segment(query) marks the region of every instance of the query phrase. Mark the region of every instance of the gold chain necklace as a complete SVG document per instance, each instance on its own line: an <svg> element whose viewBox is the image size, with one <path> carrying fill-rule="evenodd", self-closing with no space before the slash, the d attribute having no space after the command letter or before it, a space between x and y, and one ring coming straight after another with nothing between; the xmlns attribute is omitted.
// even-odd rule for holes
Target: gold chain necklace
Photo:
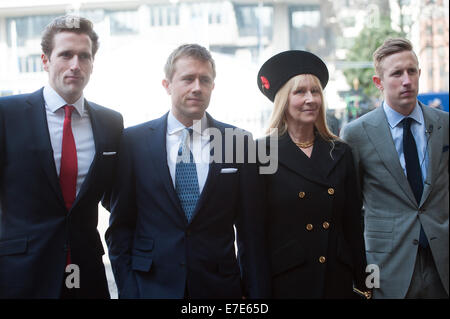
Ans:
<svg viewBox="0 0 450 319"><path fill-rule="evenodd" d="M314 143L314 139L311 141L302 143L300 142L294 142L298 147L303 148L307 148L311 147Z"/></svg>

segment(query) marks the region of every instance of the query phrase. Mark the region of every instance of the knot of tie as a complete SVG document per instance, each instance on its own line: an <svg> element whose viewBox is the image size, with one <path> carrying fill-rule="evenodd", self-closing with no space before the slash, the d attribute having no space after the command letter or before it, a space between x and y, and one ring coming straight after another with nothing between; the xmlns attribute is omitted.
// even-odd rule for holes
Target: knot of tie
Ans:
<svg viewBox="0 0 450 319"><path fill-rule="evenodd" d="M72 105L64 105L63 108L65 112L65 118L69 119L70 121L72 113L74 109L74 106Z"/></svg>
<svg viewBox="0 0 450 319"><path fill-rule="evenodd" d="M192 154L189 147L190 141L190 137L193 133L193 129L191 128L184 128L182 132L181 142L178 151L178 155L180 160L184 162L191 162L192 158Z"/></svg>
<svg viewBox="0 0 450 319"><path fill-rule="evenodd" d="M413 119L409 117L405 117L405 119L404 117L402 121L403 127L404 129L409 130L412 123Z"/></svg>

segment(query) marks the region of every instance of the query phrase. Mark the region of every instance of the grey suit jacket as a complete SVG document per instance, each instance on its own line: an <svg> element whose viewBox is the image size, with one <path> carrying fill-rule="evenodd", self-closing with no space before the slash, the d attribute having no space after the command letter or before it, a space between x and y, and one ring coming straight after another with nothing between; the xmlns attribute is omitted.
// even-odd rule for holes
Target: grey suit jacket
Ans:
<svg viewBox="0 0 450 319"><path fill-rule="evenodd" d="M427 129L433 127L432 133L427 133L429 163L421 201L418 205L401 166L394 144L383 108L379 107L344 127L341 137L352 147L364 202L365 214L365 235L367 263L379 265L380 273L380 287L374 290L374 298L404 298L409 288L417 254L421 223L429 241L435 263L444 287L448 295L449 287L449 173L448 169L449 153L449 117L448 113L421 105Z"/></svg>

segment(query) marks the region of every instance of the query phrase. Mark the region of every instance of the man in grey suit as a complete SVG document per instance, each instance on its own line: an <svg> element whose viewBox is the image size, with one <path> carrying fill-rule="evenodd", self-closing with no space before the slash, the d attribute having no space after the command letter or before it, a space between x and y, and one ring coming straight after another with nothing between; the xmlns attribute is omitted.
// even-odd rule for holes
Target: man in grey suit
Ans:
<svg viewBox="0 0 450 319"><path fill-rule="evenodd" d="M380 270L379 287L373 290L373 298L448 298L449 284L449 173L448 169L449 129L449 114L423 105L417 99L420 71L417 58L409 41L402 39L389 39L373 53L376 75L372 76L374 83L384 96L384 100L381 106L344 127L342 137L352 147L364 202L365 214L364 213L366 250L368 264L376 264Z"/></svg>

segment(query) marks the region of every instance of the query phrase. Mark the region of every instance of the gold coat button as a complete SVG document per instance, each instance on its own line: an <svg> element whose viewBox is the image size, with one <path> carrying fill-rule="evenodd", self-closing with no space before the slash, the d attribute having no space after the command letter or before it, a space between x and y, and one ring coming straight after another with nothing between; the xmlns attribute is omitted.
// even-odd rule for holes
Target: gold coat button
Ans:
<svg viewBox="0 0 450 319"><path fill-rule="evenodd" d="M324 256L320 256L319 258L319 262L323 264L324 263L326 262L326 258Z"/></svg>
<svg viewBox="0 0 450 319"><path fill-rule="evenodd" d="M324 224L322 225L324 229L328 229L330 226L329 222L326 221L322 223Z"/></svg>
<svg viewBox="0 0 450 319"><path fill-rule="evenodd" d="M313 229L313 225L311 224L307 224L306 227L307 230L310 231Z"/></svg>
<svg viewBox="0 0 450 319"><path fill-rule="evenodd" d="M328 194L331 195L333 195L335 191L333 188L329 188L328 190Z"/></svg>
<svg viewBox="0 0 450 319"><path fill-rule="evenodd" d="M298 194L299 198L303 199L301 198L304 198L306 194L304 193L306 192L299 192L299 196Z"/></svg>

